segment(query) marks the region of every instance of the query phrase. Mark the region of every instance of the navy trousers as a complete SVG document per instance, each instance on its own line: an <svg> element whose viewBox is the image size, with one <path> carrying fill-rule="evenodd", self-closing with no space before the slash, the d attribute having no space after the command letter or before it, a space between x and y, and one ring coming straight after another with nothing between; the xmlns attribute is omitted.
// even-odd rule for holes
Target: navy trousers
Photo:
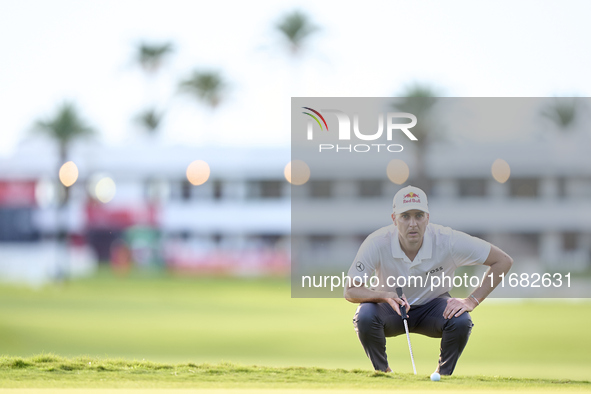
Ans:
<svg viewBox="0 0 591 394"><path fill-rule="evenodd" d="M449 294L417 306L411 305L408 322L410 332L424 335L435 338L441 338L439 363L436 371L442 375L451 375L461 354L467 343L473 325L470 315L466 312L456 318L446 319L442 315L446 307ZM358 337L375 370L386 371L388 367L386 351L386 337L392 337L405 334L403 320L388 303L361 303L357 309L353 321Z"/></svg>

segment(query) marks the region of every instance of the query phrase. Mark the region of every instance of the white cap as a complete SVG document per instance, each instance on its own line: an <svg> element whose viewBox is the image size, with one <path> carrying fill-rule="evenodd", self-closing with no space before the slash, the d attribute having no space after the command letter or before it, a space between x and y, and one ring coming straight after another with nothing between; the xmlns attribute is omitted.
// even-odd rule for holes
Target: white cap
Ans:
<svg viewBox="0 0 591 394"><path fill-rule="evenodd" d="M393 202L393 210L396 215L410 210L419 210L429 214L427 197L424 191L419 188L412 186L408 186L399 190L394 197Z"/></svg>

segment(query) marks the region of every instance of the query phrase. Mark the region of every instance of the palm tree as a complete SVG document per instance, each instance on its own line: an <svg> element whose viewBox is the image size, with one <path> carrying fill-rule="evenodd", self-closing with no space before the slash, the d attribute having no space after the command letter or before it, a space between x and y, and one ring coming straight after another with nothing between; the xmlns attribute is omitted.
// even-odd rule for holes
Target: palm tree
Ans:
<svg viewBox="0 0 591 394"><path fill-rule="evenodd" d="M56 170L56 176L58 175L60 167L67 161L70 147L75 140L88 137L95 133L93 129L81 118L75 105L69 102L64 102L58 109L56 114L51 118L44 120L40 120L35 123L34 130L48 136L58 144L59 156L58 168ZM66 214L66 209L69 199L69 187L65 187L58 179L57 185L63 193L57 194L64 197L59 200L57 209L58 224L57 222L58 240L65 246L67 233ZM67 275L64 262L58 262L58 271L56 275L56 280L63 280Z"/></svg>
<svg viewBox="0 0 591 394"><path fill-rule="evenodd" d="M162 123L164 116L164 112L158 112L155 108L151 108L143 111L139 113L135 119L138 124L145 129L148 133L152 135L156 134Z"/></svg>
<svg viewBox="0 0 591 394"><path fill-rule="evenodd" d="M42 133L48 136L58 144L59 158L58 170L68 160L69 148L74 141L81 138L92 136L95 132L80 116L76 107L73 103L68 102L64 102L58 109L55 115L50 119L36 121L34 129L38 132ZM63 198L60 202L60 206L64 207L67 203L69 195L69 189L58 182L64 189Z"/></svg>
<svg viewBox="0 0 591 394"><path fill-rule="evenodd" d="M555 98L554 101L543 108L541 114L553 122L561 131L568 131L575 122L579 111L578 101L576 97L572 97L568 98Z"/></svg>
<svg viewBox="0 0 591 394"><path fill-rule="evenodd" d="M148 74L154 74L160 69L166 57L174 51L174 45L170 42L166 42L161 44L154 44L140 43L137 48L136 61L143 69Z"/></svg>
<svg viewBox="0 0 591 394"><path fill-rule="evenodd" d="M296 10L288 14L287 14L276 24L276 28L287 42L290 51L294 55L300 53L307 39L319 29L310 22L310 18L305 14L300 11Z"/></svg>
<svg viewBox="0 0 591 394"><path fill-rule="evenodd" d="M163 43L140 43L136 49L135 61L143 70L147 78L148 84L145 97L148 104L145 105L145 109L137 114L135 120L138 123L151 135L155 135L161 123L164 113L158 113L155 108L157 106L149 101L154 101L158 97L155 84L153 86L154 78L161 68L164 62L174 51L174 45L170 42Z"/></svg>
<svg viewBox="0 0 591 394"><path fill-rule="evenodd" d="M190 77L185 80L181 81L179 87L181 91L188 93L192 95L207 105L212 109L216 108L224 98L225 93L227 89L227 85L220 73L217 71L200 71L196 70Z"/></svg>
<svg viewBox="0 0 591 394"><path fill-rule="evenodd" d="M417 137L417 141L413 142L416 147L415 158L416 156L416 170L413 179L414 185L421 188L427 193L429 193L429 182L425 170L424 156L427 146L438 137L429 126L429 116L437 102L439 94L439 89L424 83L415 83L406 87L399 95L400 99L396 100L392 105L395 110L414 114L417 118L417 125L410 130Z"/></svg>
<svg viewBox="0 0 591 394"><path fill-rule="evenodd" d="M59 149L60 166L67 161L69 145L74 141L80 138L91 136L96 132L81 118L75 105L69 102L64 102L58 109L54 117L46 120L40 120L36 122L35 129L47 135L58 143Z"/></svg>

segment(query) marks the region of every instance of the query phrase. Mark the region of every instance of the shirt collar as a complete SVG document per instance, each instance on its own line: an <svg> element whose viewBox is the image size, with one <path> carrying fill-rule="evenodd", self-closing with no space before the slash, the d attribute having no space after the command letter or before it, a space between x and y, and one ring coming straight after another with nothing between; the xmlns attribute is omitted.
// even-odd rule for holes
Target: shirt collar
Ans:
<svg viewBox="0 0 591 394"><path fill-rule="evenodd" d="M399 240L399 233L397 227L393 224L392 223L393 231L392 230L391 244L392 256L395 258L400 258L404 259L406 256L401 248Z"/></svg>
<svg viewBox="0 0 591 394"><path fill-rule="evenodd" d="M424 236L423 237L423 242L419 251L418 255L421 259L421 260L425 259L429 259L432 258L432 236L429 225L427 225Z"/></svg>
<svg viewBox="0 0 591 394"><path fill-rule="evenodd" d="M420 260L432 258L432 235L430 229L430 225L428 225L425 231L423 238L423 242L417 256ZM400 258L404 259L409 260L408 258L401 248L400 243L398 236L398 230L394 224L393 229L391 242L391 246L392 256L395 258Z"/></svg>

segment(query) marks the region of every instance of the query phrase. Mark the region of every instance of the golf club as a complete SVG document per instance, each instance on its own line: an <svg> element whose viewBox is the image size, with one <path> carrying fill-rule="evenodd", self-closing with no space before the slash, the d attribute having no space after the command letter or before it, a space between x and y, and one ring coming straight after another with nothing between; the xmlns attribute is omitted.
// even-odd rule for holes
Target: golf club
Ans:
<svg viewBox="0 0 591 394"><path fill-rule="evenodd" d="M409 330L408 326L407 319L406 307L402 305L400 307L401 314L403 321L406 333L409 349L412 363L413 369L415 375L417 374L414 359L412 348L409 335ZM396 290L398 297L402 299L403 294L402 290L399 286Z"/></svg>

